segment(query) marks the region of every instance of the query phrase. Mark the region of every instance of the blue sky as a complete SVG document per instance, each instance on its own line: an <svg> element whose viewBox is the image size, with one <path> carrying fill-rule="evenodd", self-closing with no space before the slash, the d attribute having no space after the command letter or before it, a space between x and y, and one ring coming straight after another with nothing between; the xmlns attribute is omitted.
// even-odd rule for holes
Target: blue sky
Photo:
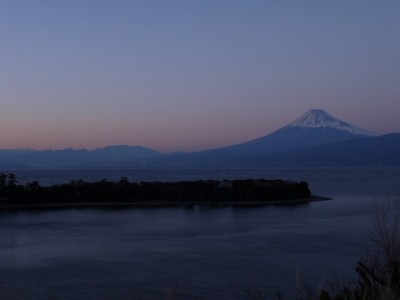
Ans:
<svg viewBox="0 0 400 300"><path fill-rule="evenodd" d="M0 148L93 148L113 144L145 145L162 151L199 150L246 141L272 132L311 108L321 108L338 117L361 127L380 132L400 132L400 33L400 1L354 1L350 0L324 1L258 1L254 0L132 1L111 0L25 1L14 0L0 2L0 67L0 96L2 107L0 111Z"/></svg>

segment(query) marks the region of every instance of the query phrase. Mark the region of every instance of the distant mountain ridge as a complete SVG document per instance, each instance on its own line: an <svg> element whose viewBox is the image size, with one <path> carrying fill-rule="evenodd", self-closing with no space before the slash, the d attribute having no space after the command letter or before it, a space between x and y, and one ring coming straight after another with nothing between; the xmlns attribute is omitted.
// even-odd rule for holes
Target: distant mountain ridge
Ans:
<svg viewBox="0 0 400 300"><path fill-rule="evenodd" d="M400 161L397 157L400 152L400 134L380 135L376 133L353 125L339 119L320 109L311 109L290 123L267 135L247 142L220 148L188 153L177 152L173 154L164 154L152 149L139 146L134 147L123 145L109 146L93 150L79 149L47 150L41 151L29 149L0 150L0 168L4 169L21 168L135 168L170 169L189 168L274 167L315 166L376 166L380 165L389 166L400 166Z"/></svg>
<svg viewBox="0 0 400 300"><path fill-rule="evenodd" d="M67 167L67 168L100 167L117 167L130 166L135 167L146 163L147 161L163 154L153 149L137 146L115 145L117 146L109 146L92 150L80 149L46 150L41 151L35 150L28 151L12 150L0 151L0 168L7 168L13 167L24 168L45 168L49 167L53 168L58 167L62 168Z"/></svg>

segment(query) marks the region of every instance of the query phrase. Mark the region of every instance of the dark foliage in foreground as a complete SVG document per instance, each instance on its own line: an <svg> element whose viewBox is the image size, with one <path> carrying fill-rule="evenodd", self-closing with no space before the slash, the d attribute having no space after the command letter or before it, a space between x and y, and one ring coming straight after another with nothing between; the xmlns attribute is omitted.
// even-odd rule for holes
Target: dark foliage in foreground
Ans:
<svg viewBox="0 0 400 300"><path fill-rule="evenodd" d="M309 289L301 289L299 300L396 300L400 299L400 207L397 203L385 207L377 207L373 220L374 228L373 235L371 236L374 248L358 261L355 270L358 276L358 282L332 284L329 288L325 288L315 292Z"/></svg>
<svg viewBox="0 0 400 300"><path fill-rule="evenodd" d="M197 181L161 182L129 182L125 177L117 182L111 182L104 180L97 182L72 181L64 184L42 187L37 181L22 185L17 185L15 176L11 174L0 174L0 199L6 204L68 203L144 203L155 204L159 203L176 204L184 203L193 204L197 203L212 204L237 203L261 203L277 200L281 201L306 198L310 197L311 193L306 182L292 182L280 180L227 180L221 181L215 180Z"/></svg>

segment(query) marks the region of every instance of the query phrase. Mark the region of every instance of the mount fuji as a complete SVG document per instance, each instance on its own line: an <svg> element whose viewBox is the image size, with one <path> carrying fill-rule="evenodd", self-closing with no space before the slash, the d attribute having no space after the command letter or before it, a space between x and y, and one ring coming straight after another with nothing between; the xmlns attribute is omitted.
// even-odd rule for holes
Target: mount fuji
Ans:
<svg viewBox="0 0 400 300"><path fill-rule="evenodd" d="M247 142L226 147L191 153L174 157L175 162L183 165L200 164L206 166L223 163L225 162L229 164L246 158L258 157L272 154L305 149L316 146L356 139L379 136L379 134L365 129L360 128L337 118L321 109L311 109L292 122L270 134Z"/></svg>
<svg viewBox="0 0 400 300"><path fill-rule="evenodd" d="M379 134L360 128L345 122L335 117L321 109L311 109L302 115L291 123L276 132L280 132L286 130L294 129L299 130L306 130L319 128L326 129L328 128L346 132L357 135L378 136Z"/></svg>
<svg viewBox="0 0 400 300"><path fill-rule="evenodd" d="M289 124L266 136L241 144L229 147L229 148L256 154L264 154L308 148L309 147L370 136L377 136L380 134L354 126L335 117L321 109L311 109Z"/></svg>

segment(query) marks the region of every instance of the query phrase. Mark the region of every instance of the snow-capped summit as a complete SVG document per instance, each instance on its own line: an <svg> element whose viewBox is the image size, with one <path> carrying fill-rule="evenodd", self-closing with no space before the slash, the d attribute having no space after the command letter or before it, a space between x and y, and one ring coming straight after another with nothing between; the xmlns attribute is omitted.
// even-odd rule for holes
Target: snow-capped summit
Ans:
<svg viewBox="0 0 400 300"><path fill-rule="evenodd" d="M305 113L288 125L283 128L294 128L304 129L315 128L330 128L349 132L350 133L358 135L378 136L379 134L357 127L341 120L335 117L321 109L311 109Z"/></svg>
<svg viewBox="0 0 400 300"><path fill-rule="evenodd" d="M320 145L334 143L336 142L373 136L378 136L379 134L354 126L335 117L321 109L311 109L292 122L268 135L238 145L234 145L228 148L232 151L251 153L257 153L258 155L303 149Z"/></svg>

